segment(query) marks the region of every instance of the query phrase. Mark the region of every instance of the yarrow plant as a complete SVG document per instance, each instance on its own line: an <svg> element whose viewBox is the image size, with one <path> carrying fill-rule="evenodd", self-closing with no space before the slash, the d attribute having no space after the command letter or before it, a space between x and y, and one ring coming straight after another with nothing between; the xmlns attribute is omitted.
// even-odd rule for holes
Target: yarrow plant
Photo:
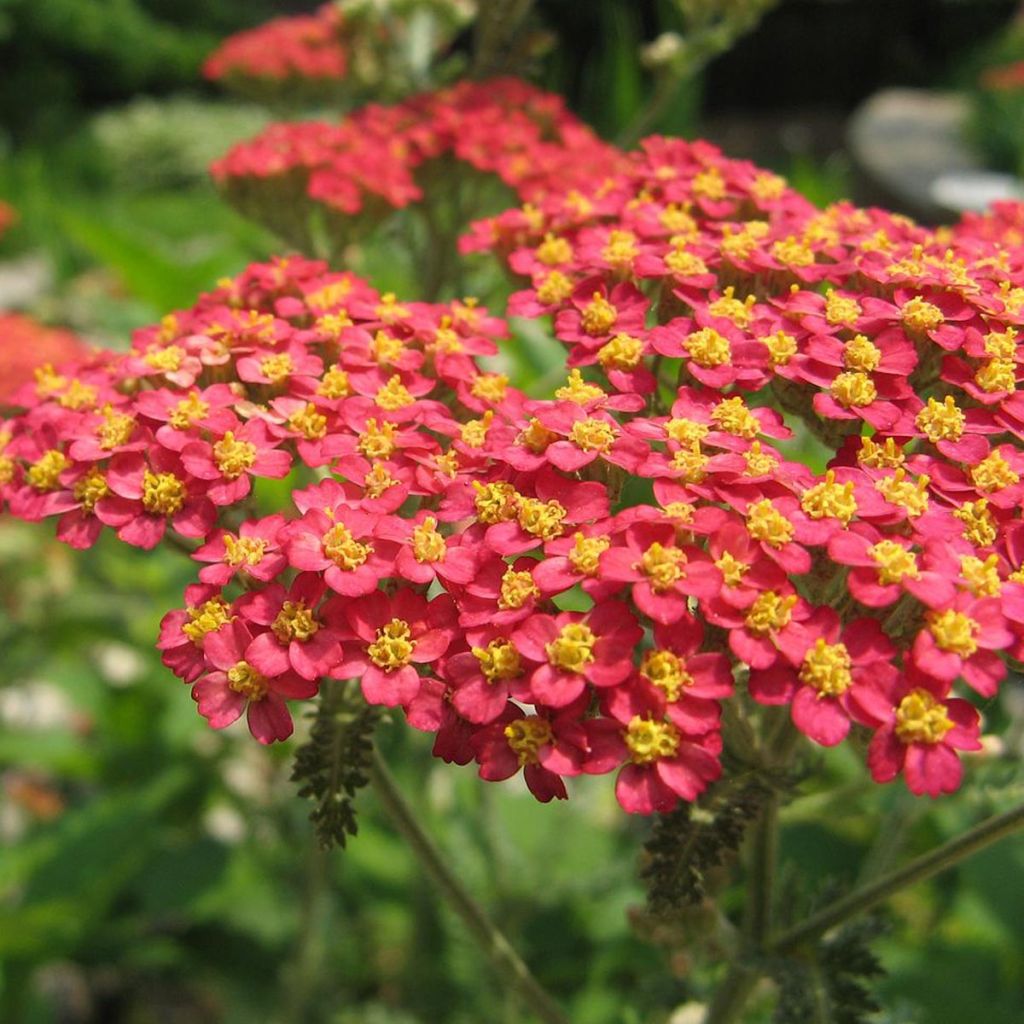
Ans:
<svg viewBox="0 0 1024 1024"><path fill-rule="evenodd" d="M332 211L346 240L379 222L382 210L424 200L413 172L445 151L514 187L523 204L471 226L462 251L497 255L521 285L507 304L509 316L546 319L566 350L564 378L547 398L527 397L492 360L510 342L507 322L472 298L430 303L378 292L367 280L298 255L257 264L133 337L131 349L42 367L6 400L12 411L0 423L0 506L24 521L55 520L58 538L86 549L106 530L144 550L168 539L195 560L196 580L164 619L157 645L213 729L243 719L262 744L287 739L297 710L333 681L357 680L364 705L389 709L434 737L434 754L499 782L520 773L538 801L566 798L572 777L609 775L622 810L646 816L693 804L711 784L782 764L802 735L820 746L861 743L872 778L934 797L960 787L964 753L982 749L982 717L1024 652L1024 477L1021 331L1024 320L1024 268L1015 207L932 233L897 215L842 203L820 211L775 175L705 144L651 136L629 154L600 143L553 98L511 79L460 85L389 108L371 107L338 125L279 125L228 155L213 171L227 190L249 190L254 210L265 209L277 190ZM289 479L289 507L254 515L260 480ZM792 456L794 435L815 438L814 468ZM750 725L762 704L774 729L751 748Z"/></svg>

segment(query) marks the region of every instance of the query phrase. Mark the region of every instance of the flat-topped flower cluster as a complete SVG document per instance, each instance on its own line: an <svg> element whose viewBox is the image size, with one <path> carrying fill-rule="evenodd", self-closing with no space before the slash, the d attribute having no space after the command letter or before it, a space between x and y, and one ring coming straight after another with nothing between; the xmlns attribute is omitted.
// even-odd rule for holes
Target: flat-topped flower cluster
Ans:
<svg viewBox="0 0 1024 1024"><path fill-rule="evenodd" d="M534 199L554 188L562 189L589 181L596 167L611 171L623 160L621 152L599 140L592 131L565 109L562 99L511 77L482 82L464 81L443 90L421 94L391 106L372 104L335 123L313 121L276 123L251 140L236 145L211 168L214 178L231 199L262 213L297 194L308 202L349 218L364 213L372 223L384 213L423 199L423 187L416 174L426 163L448 155L487 175L495 175L524 199Z"/></svg>
<svg viewBox="0 0 1024 1024"><path fill-rule="evenodd" d="M952 792L962 779L958 751L980 748L978 701L994 699L1024 638L1024 571L1021 358L1016 336L1024 311L1024 250L1004 244L993 220L936 235L884 211L810 206L777 177L704 144L652 138L634 153L473 228L465 248L495 250L524 281L508 312L550 318L568 350L566 378L549 399L530 399L482 362L508 335L505 322L470 300L430 305L379 294L365 281L298 257L258 265L135 337L131 352L40 372L13 400L23 411L0 424L0 499L21 519L56 518L59 537L84 548L107 526L128 543L151 548L170 530L197 541L198 580L164 621L158 647L215 728L246 714L252 734L265 743L291 734L290 701L313 697L322 678L358 679L367 702L402 710L413 727L436 733L435 753L497 781L520 771L539 800L565 796L565 777L617 772L616 793L625 810L649 814L695 798L721 771L723 702L788 705L795 727L824 746L869 734L868 767L879 782L902 774L913 793ZM289 509L255 520L245 512L253 478L300 475ZM804 423L828 449L819 473L786 453L795 424Z"/></svg>
<svg viewBox="0 0 1024 1024"><path fill-rule="evenodd" d="M294 79L344 79L348 65L348 53L343 34L343 17L335 3L327 3L312 14L275 18L252 29L228 37L206 60L203 67L203 76L213 81L230 81L240 79L283 81Z"/></svg>

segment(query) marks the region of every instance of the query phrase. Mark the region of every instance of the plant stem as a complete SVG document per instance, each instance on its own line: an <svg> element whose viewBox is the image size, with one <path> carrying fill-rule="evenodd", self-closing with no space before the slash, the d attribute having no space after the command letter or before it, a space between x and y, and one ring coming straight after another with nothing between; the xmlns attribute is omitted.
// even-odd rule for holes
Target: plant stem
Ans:
<svg viewBox="0 0 1024 1024"><path fill-rule="evenodd" d="M717 990L704 1018L703 1024L730 1024L737 1019L761 976L760 972L746 966L740 961L734 961L726 977Z"/></svg>
<svg viewBox="0 0 1024 1024"><path fill-rule="evenodd" d="M973 828L879 879L834 902L778 936L768 944L768 951L775 953L789 952L847 919L870 909L904 887L926 880L957 864L969 856L1024 827L1024 803L1002 814L993 816Z"/></svg>
<svg viewBox="0 0 1024 1024"><path fill-rule="evenodd" d="M537 980L507 938L451 870L441 852L423 829L411 807L399 790L379 751L375 749L371 769L371 780L380 801L424 870L445 900L466 926L488 957L499 976L510 985L538 1018L548 1024L570 1024L569 1018Z"/></svg>

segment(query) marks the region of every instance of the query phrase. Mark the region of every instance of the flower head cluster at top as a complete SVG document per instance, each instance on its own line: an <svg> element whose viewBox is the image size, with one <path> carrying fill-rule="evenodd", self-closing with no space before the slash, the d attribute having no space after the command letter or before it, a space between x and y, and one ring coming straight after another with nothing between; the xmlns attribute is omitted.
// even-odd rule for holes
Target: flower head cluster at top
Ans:
<svg viewBox="0 0 1024 1024"><path fill-rule="evenodd" d="M68 330L46 326L24 314L0 312L0 408L4 405L19 388L32 379L36 367L45 362L60 364L82 358L89 350L81 339Z"/></svg>
<svg viewBox="0 0 1024 1024"><path fill-rule="evenodd" d="M347 68L347 52L342 36L343 19L337 6L329 2L312 14L276 18L254 28L229 37L205 62L202 72L206 78L215 81L242 79L267 79L277 81L292 79L343 79Z"/></svg>
<svg viewBox="0 0 1024 1024"><path fill-rule="evenodd" d="M17 217L16 211L8 204L0 200L0 237L2 237L9 227L16 221Z"/></svg>
<svg viewBox="0 0 1024 1024"><path fill-rule="evenodd" d="M777 178L704 145L653 138L617 172L478 224L465 247L494 247L529 284L509 305L514 315L549 315L568 350L567 378L550 399L532 401L479 363L506 334L505 324L470 300L442 305L400 301L353 277L298 258L252 267L184 311L136 334L131 352L40 372L12 400L22 411L0 423L0 501L22 519L56 518L59 537L84 548L107 526L128 543L150 548L169 530L197 541L198 580L164 621L158 646L214 728L246 715L252 733L265 743L291 733L288 701L312 697L322 678L358 679L369 703L402 709L413 726L436 733L435 753L497 781L520 771L539 800L565 796L564 778L617 771L616 795L626 811L648 813L694 798L721 773L722 704L745 690L755 702L789 706L794 726L822 745L869 733L868 766L879 782L902 775L915 794L953 791L962 777L958 751L979 748L980 715L957 689L993 699L1024 636L1024 539L1018 512L1024 492L1024 397L1015 393L1021 374L1024 254L962 228L939 237L893 215L841 205L819 212ZM243 511L255 477L281 478L295 469L312 479L292 492L293 508L253 520ZM831 449L823 473L786 456L787 418L800 417Z"/></svg>
<svg viewBox="0 0 1024 1024"><path fill-rule="evenodd" d="M275 207L287 206L289 220L299 221L303 214L289 202L293 197L343 216L346 232L354 234L356 214L373 225L382 213L423 199L423 186L416 173L428 162L448 154L480 172L496 175L525 200L588 181L596 168L613 169L623 161L621 152L597 139L592 131L567 111L561 98L516 79L506 78L480 82L464 81L446 89L418 95L392 106L368 105L337 123L287 122L273 124L265 132L232 148L211 170L231 201L265 219Z"/></svg>

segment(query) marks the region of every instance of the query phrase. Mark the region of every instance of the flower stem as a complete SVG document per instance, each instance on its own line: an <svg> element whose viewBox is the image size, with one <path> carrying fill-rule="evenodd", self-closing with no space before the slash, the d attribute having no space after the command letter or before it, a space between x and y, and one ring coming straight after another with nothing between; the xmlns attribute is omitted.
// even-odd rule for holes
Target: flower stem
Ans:
<svg viewBox="0 0 1024 1024"><path fill-rule="evenodd" d="M955 865L969 856L1024 827L1024 803L1002 814L990 817L973 828L871 883L836 901L775 938L768 945L768 951L775 953L789 952L847 919L870 909L904 887L926 880Z"/></svg>
<svg viewBox="0 0 1024 1024"><path fill-rule="evenodd" d="M499 976L509 984L538 1018L547 1024L569 1024L569 1018L537 980L506 937L452 871L441 852L423 829L411 807L399 790L379 751L375 749L371 766L371 782L381 803L416 857L424 871L485 952Z"/></svg>

